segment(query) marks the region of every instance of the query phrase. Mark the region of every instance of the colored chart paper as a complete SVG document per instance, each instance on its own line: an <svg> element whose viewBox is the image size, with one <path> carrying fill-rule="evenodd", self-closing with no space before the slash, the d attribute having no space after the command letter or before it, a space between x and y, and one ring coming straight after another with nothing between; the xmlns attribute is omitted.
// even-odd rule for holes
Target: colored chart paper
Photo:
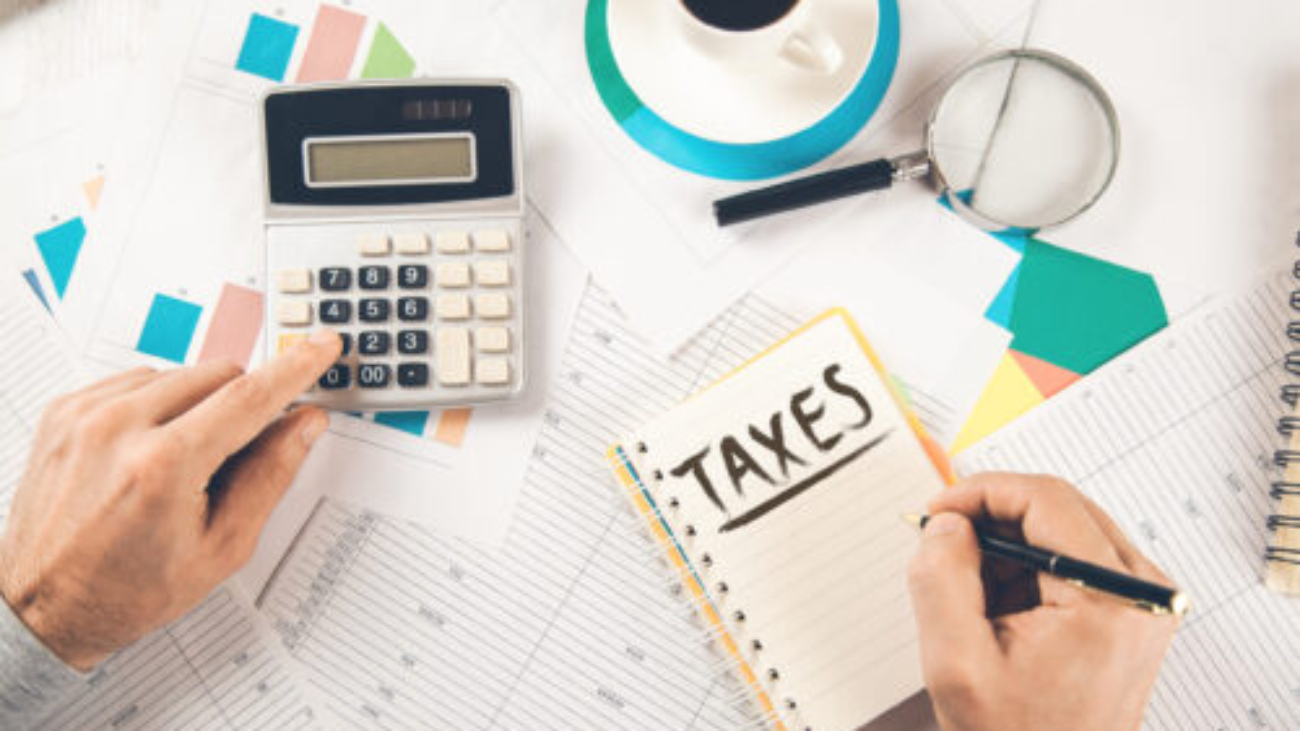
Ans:
<svg viewBox="0 0 1300 731"><path fill-rule="evenodd" d="M136 349L140 352L180 364L184 363L203 309L198 305L158 293L154 298L137 344Z"/></svg>
<svg viewBox="0 0 1300 731"><path fill-rule="evenodd" d="M22 271L22 275L29 287L47 311L51 310L49 302L45 294L39 278L35 271L31 269Z"/></svg>
<svg viewBox="0 0 1300 731"><path fill-rule="evenodd" d="M450 409L442 412L433 436L434 440L448 446L457 447L461 446L465 438L472 410L468 409Z"/></svg>
<svg viewBox="0 0 1300 731"><path fill-rule="evenodd" d="M951 447L956 454L1002 427L1167 325L1168 319L1163 301L1153 276L1038 240L1029 235L1002 233L995 237L1022 254L1021 261L989 306L984 317L1012 333L1010 347Z"/></svg>
<svg viewBox="0 0 1300 731"><path fill-rule="evenodd" d="M105 181L105 177L101 174L91 179L86 181L82 185L87 204L92 211L98 208L99 203Z"/></svg>
<svg viewBox="0 0 1300 731"><path fill-rule="evenodd" d="M248 366L262 328L264 298L261 292L249 288L227 283L223 287L206 334L198 362L224 359L244 367Z"/></svg>
<svg viewBox="0 0 1300 731"><path fill-rule="evenodd" d="M295 25L260 14L255 13L250 16L249 24L235 65L239 70L278 82L284 80L298 34L299 28Z"/></svg>
<svg viewBox="0 0 1300 731"><path fill-rule="evenodd" d="M361 78L408 78L412 76L416 65L414 60L385 24L381 22L377 25L371 47L361 74Z"/></svg>
<svg viewBox="0 0 1300 731"><path fill-rule="evenodd" d="M300 83L343 79L348 76L366 21L365 16L329 5L321 5L318 10L296 79Z"/></svg>
<svg viewBox="0 0 1300 731"><path fill-rule="evenodd" d="M430 415L427 411L393 411L376 413L374 418L375 422L404 432L413 436L422 437Z"/></svg>
<svg viewBox="0 0 1300 731"><path fill-rule="evenodd" d="M57 294L61 299L64 295L87 233L84 221L81 217L76 217L35 235L35 240Z"/></svg>

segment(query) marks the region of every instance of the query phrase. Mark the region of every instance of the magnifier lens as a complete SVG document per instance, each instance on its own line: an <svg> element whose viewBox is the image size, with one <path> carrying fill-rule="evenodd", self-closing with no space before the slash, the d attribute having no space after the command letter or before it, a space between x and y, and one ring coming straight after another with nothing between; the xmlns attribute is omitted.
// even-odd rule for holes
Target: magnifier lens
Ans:
<svg viewBox="0 0 1300 731"><path fill-rule="evenodd" d="M1117 160L1118 144L1111 108L1098 89L1074 71L1039 56L1006 56L971 68L950 87L935 110L930 129L930 150L935 170L948 192L959 196L954 206L964 205L990 226L1036 229L1063 222L1087 208L1107 186Z"/></svg>

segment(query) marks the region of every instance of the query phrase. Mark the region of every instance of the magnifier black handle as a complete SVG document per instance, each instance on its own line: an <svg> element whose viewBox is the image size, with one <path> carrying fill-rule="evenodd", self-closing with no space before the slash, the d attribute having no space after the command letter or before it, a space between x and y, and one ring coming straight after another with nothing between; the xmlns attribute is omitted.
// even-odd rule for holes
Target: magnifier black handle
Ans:
<svg viewBox="0 0 1300 731"><path fill-rule="evenodd" d="M725 226L867 192L890 188L895 178L895 165L890 159L882 158L873 161L828 171L758 189L715 201L714 213L719 226Z"/></svg>

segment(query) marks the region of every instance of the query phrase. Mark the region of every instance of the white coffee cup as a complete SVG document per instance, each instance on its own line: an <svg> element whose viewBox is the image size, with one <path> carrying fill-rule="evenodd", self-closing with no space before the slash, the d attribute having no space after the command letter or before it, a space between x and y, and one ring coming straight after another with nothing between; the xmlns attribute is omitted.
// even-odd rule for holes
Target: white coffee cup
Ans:
<svg viewBox="0 0 1300 731"><path fill-rule="evenodd" d="M774 0L764 3L753 0L659 0L675 6L678 20L686 37L702 51L724 63L746 65L760 65L777 57L807 72L826 75L835 73L844 61L844 53L835 39L818 20L818 0L788 0L788 9L780 12L785 2ZM764 4L767 16L753 9Z"/></svg>

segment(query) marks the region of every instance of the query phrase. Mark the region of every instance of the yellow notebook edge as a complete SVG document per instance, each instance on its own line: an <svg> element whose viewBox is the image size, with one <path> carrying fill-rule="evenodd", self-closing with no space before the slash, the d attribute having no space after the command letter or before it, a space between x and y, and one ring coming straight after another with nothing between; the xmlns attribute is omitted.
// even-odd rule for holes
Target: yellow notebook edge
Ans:
<svg viewBox="0 0 1300 731"><path fill-rule="evenodd" d="M701 610L705 620L717 636L724 649L730 654L745 681L751 688L759 704L773 720L775 728L786 731L773 702L727 628L685 553L671 531L622 443L616 443L608 448L606 456L614 473L634 507ZM895 381L852 316L845 308L837 307L826 310L690 397L695 397L737 375L812 328L830 319L838 318L846 325L886 388L945 485L951 485L957 480L949 458L941 445L928 434Z"/></svg>
<svg viewBox="0 0 1300 731"><path fill-rule="evenodd" d="M1270 560L1267 567L1266 584L1269 589L1285 594L1300 596L1300 564L1279 560ZM1274 532L1270 546L1270 556L1281 550L1287 553L1288 561L1300 561L1300 527L1293 527L1279 523ZM1300 516L1300 495L1283 494L1277 504L1277 516ZM1283 481L1287 483L1300 483L1300 464L1290 464L1285 468ZM1300 450L1300 431L1292 434L1289 443L1289 450ZM1295 416L1300 416L1300 404L1293 412Z"/></svg>

